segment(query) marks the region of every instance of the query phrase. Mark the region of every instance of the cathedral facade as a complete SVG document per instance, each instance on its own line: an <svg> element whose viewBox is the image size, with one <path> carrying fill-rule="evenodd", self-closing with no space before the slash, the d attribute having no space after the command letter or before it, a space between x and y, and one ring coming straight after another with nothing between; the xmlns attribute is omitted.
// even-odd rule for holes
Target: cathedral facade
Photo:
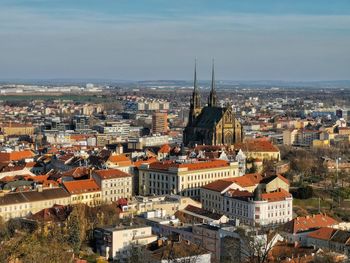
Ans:
<svg viewBox="0 0 350 263"><path fill-rule="evenodd" d="M191 147L197 144L214 145L231 145L242 141L243 136L241 123L236 118L231 106L223 107L217 106L217 100L214 70L214 65L213 63L212 74L211 89L208 100L207 106L201 107L201 99L197 84L197 78L196 67L195 65L194 78L194 88L190 104L189 118L188 123L184 131L183 136L184 144Z"/></svg>

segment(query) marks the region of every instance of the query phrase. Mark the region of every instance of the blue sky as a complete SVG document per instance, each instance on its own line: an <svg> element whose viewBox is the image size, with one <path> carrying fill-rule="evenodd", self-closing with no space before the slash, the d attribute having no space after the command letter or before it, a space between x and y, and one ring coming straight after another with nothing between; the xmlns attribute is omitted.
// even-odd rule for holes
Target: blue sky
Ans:
<svg viewBox="0 0 350 263"><path fill-rule="evenodd" d="M198 74L200 79L210 79L210 59L215 58L217 79L238 80L329 80L350 79L350 0L344 0L221 0L92 0L0 0L0 79L4 79L93 78L142 80L151 79L192 79L194 57L198 59Z"/></svg>

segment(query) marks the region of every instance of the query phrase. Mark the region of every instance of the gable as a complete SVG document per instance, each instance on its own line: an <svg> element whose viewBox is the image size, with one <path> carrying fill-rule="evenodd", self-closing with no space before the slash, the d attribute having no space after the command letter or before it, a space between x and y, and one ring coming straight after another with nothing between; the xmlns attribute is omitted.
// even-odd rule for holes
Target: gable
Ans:
<svg viewBox="0 0 350 263"><path fill-rule="evenodd" d="M215 125L216 124L221 120L224 113L223 109L219 107L204 107L201 112L195 120L194 127L203 128L208 128L212 129Z"/></svg>

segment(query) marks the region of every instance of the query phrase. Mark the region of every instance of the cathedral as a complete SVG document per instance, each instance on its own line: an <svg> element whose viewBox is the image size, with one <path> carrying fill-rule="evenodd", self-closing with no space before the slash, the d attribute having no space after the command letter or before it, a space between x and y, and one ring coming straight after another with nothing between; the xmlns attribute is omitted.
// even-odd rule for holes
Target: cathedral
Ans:
<svg viewBox="0 0 350 263"><path fill-rule="evenodd" d="M183 133L184 143L187 146L193 146L197 144L214 145L231 145L242 141L243 137L241 124L235 117L235 115L230 106L224 107L218 106L214 72L214 63L212 69L212 75L211 88L207 106L201 107L201 99L197 84L197 77L196 66L195 64L194 77L194 88L190 104L189 118L188 123Z"/></svg>

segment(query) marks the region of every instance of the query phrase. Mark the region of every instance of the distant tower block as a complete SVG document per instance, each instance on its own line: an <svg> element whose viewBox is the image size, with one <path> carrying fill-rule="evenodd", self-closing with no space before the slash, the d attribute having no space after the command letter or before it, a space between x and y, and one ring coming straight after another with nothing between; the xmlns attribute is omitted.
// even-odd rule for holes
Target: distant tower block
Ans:
<svg viewBox="0 0 350 263"><path fill-rule="evenodd" d="M163 112L157 112L152 114L152 133L155 134L163 134L168 132L168 121L167 123L168 118L167 113Z"/></svg>

